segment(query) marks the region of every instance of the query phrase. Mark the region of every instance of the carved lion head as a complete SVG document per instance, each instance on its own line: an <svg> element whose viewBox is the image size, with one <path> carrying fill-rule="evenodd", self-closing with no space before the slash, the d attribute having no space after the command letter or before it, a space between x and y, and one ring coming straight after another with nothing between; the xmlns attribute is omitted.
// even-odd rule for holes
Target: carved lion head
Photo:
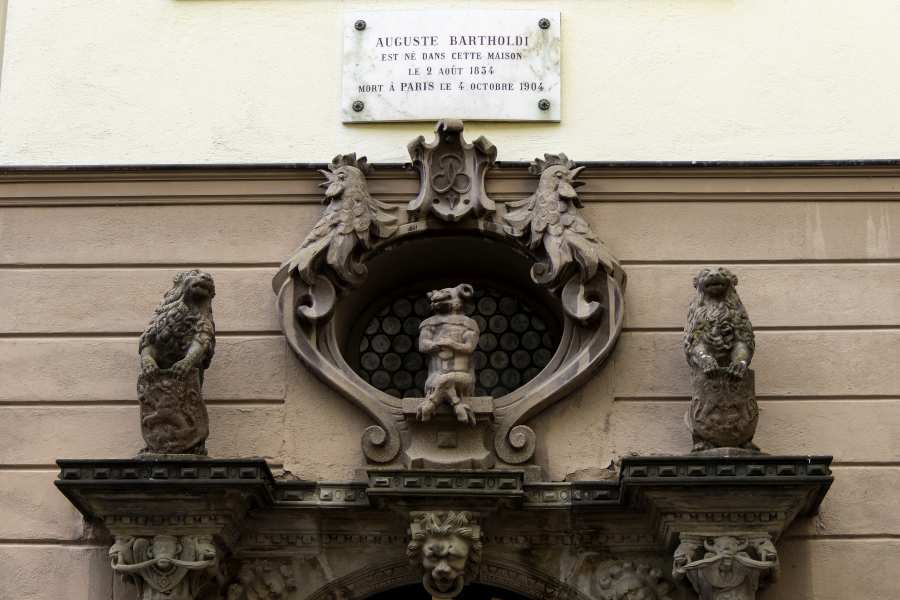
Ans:
<svg viewBox="0 0 900 600"><path fill-rule="evenodd" d="M472 297L474 293L473 287L468 284L461 284L454 287L441 289L432 291L427 294L432 309L435 314L462 314L464 301Z"/></svg>
<svg viewBox="0 0 900 600"><path fill-rule="evenodd" d="M464 586L476 576L481 557L482 543L480 539L480 528L472 522L472 516L467 512L439 512L428 512L415 516L410 528L411 540L407 548L407 555L413 565L423 570L423 585L434 598L454 598L461 592Z"/></svg>
<svg viewBox="0 0 900 600"><path fill-rule="evenodd" d="M193 306L206 305L215 295L215 287L211 274L197 269L189 270L176 275L173 281L173 286L165 295L162 305L169 305L181 301Z"/></svg>
<svg viewBox="0 0 900 600"><path fill-rule="evenodd" d="M724 297L730 292L734 292L738 282L737 276L729 270L723 267L710 267L702 269L694 279L693 284L699 296L707 296L719 299Z"/></svg>

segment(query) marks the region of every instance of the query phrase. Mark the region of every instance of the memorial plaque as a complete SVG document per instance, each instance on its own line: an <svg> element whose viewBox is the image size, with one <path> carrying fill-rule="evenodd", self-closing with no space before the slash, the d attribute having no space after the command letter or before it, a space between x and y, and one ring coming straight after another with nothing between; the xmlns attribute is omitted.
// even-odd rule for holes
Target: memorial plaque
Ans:
<svg viewBox="0 0 900 600"><path fill-rule="evenodd" d="M560 121L560 16L558 11L518 10L461 10L434 10L346 11L344 21L342 116L344 122L401 121L432 121L446 117L469 120L528 121Z"/></svg>

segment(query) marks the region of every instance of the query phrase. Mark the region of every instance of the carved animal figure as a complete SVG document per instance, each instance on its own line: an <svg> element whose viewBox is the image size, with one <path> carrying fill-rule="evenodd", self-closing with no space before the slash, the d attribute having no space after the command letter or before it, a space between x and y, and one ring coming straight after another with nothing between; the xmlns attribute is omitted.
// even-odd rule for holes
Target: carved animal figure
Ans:
<svg viewBox="0 0 900 600"><path fill-rule="evenodd" d="M417 408L417 418L423 421L429 420L442 402L448 402L459 421L475 424L474 412L464 399L473 396L475 383L474 362L472 356L477 346L480 331L477 322L463 314L463 302L474 294L473 287L465 283L455 287L437 290L427 293L434 315L421 322L419 330L419 351L429 355L429 366L425 386L425 398Z"/></svg>
<svg viewBox="0 0 900 600"><path fill-rule="evenodd" d="M702 269L694 279L696 294L690 305L684 333L684 347L688 362L692 368L702 370L708 377L722 369L737 380L743 378L751 362L755 347L754 333L747 313L735 289L739 279L728 269L717 267Z"/></svg>
<svg viewBox="0 0 900 600"><path fill-rule="evenodd" d="M673 572L675 579L688 578L701 600L755 600L763 577L768 576L773 578L777 575L778 561L774 546L767 538L751 541L728 536L722 536L717 538L704 540L703 545L704 552L702 559L698 555L700 548L696 542L690 541L684 542L676 549Z"/></svg>
<svg viewBox="0 0 900 600"><path fill-rule="evenodd" d="M411 540L407 548L407 556L412 564L423 571L423 586L434 598L449 599L458 596L465 585L476 577L481 559L482 547L480 529L473 521L469 512L450 512L444 513L429 512L419 515L412 523L410 529Z"/></svg>
<svg viewBox="0 0 900 600"><path fill-rule="evenodd" d="M357 160L355 154L337 155L332 161L328 171L320 170L327 180L319 185L326 188L324 198L325 207L319 220L289 261L289 272L296 270L304 281L311 286L315 286L317 276L327 274L339 284L349 286L359 285L367 274L366 268L359 260L360 252L372 247L378 237L389 237L397 230L395 208L371 197L367 189L366 175L371 171L365 156Z"/></svg>
<svg viewBox="0 0 900 600"><path fill-rule="evenodd" d="M208 416L200 394L204 370L208 368L214 354L215 332L211 302L215 294L214 282L209 274L197 269L180 273L174 279L173 286L165 295L147 328L139 338L139 351L141 359L141 372L138 379L138 395L141 406L142 433L147 445L143 452L166 453L205 453L205 441L208 434Z"/></svg>
<svg viewBox="0 0 900 600"><path fill-rule="evenodd" d="M540 177L537 189L528 199L506 203L507 211L504 217L506 231L517 238L529 233L527 244L533 251L543 247L543 258L533 266L531 273L534 281L540 285L554 286L564 282L576 273L583 284L596 276L600 265L612 276L624 282L624 272L618 262L595 235L587 222L577 211L583 206L577 195L576 188L584 184L576 179L584 167L577 166L562 153L558 155L544 154L544 160L536 159L528 171Z"/></svg>
<svg viewBox="0 0 900 600"><path fill-rule="evenodd" d="M210 536L185 536L178 538L167 535L159 535L150 539L142 537L117 537L109 552L112 569L137 586L140 600L194 600L200 591L212 578L217 564L217 552Z"/></svg>

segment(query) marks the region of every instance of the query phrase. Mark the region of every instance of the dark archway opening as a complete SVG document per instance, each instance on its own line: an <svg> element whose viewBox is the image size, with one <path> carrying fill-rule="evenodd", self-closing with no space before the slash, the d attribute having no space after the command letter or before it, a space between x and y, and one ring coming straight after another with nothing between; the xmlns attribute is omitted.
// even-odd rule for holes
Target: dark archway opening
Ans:
<svg viewBox="0 0 900 600"><path fill-rule="evenodd" d="M458 596L456 600L531 600L527 597L499 588L478 584L471 584L464 589L463 593ZM431 596L426 592L421 584L415 584L398 588L370 596L367 600L431 600Z"/></svg>

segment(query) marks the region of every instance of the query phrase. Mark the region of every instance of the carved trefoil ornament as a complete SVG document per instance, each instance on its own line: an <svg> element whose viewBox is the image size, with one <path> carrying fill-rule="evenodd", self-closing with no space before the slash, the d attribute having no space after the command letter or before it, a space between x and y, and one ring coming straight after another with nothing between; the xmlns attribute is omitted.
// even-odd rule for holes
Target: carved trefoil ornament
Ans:
<svg viewBox="0 0 900 600"><path fill-rule="evenodd" d="M205 443L209 433L209 423L207 411L201 392L204 372L210 365L215 350L215 328L211 305L215 292L214 282L209 274L199 270L180 272L174 279L173 286L165 295L148 326L139 339L141 367L137 385L141 422L141 431L146 445L141 453L168 454L206 454Z"/></svg>
<svg viewBox="0 0 900 600"><path fill-rule="evenodd" d="M411 323L398 322L384 302L414 305L431 290L452 288L462 281L496 298L510 298L508 314L488 306L482 315L467 314L481 319L474 357L477 388L499 390L492 395L475 393L476 402L450 403L465 413L465 424L481 419L484 425L477 457L471 457L478 465L527 463L533 457L537 440L527 421L587 380L610 353L623 327L625 273L578 212L580 201L574 190L581 170L562 154L535 161L532 171L538 177L536 193L524 199L495 204L485 192L485 176L495 161L497 148L482 138L471 145L464 141L462 122L445 120L438 124L436 139L428 144L420 137L410 144L414 167L420 174L418 194L406 203L392 194L392 204L370 196L365 183L366 163L351 154L338 156L327 172L325 207L322 217L294 255L283 264L273 281L283 328L290 346L316 375L360 407L376 422L364 432L362 448L370 463L415 463L418 459L406 451L414 442L414 430L436 408L424 403L419 411L407 411L410 389L425 389L425 380L413 386L417 363L431 355L403 356L420 346L419 324L428 315L404 313ZM460 466L466 459L459 453L435 451L431 466ZM489 367L484 366L498 343L507 347ZM447 448L455 431L437 434ZM378 315L382 325L373 321L376 306L387 312ZM497 385L503 370L508 369L505 386ZM517 373L507 364L513 357L520 367ZM528 307L530 314L518 315L516 306ZM469 350L455 356L464 363ZM371 335L361 335L375 323Z"/></svg>
<svg viewBox="0 0 900 600"><path fill-rule="evenodd" d="M495 203L488 196L484 187L484 177L496 160L497 148L482 136L469 145L463 137L463 124L460 120L444 119L437 124L435 140L428 144L421 135L409 144L408 149L414 166L419 171L422 182L418 196L409 203L408 210L415 213L430 214L444 221L456 222L470 215L480 216L486 213L493 213L496 208Z"/></svg>
<svg viewBox="0 0 900 600"><path fill-rule="evenodd" d="M117 536L109 554L112 569L137 587L139 600L197 600L205 587L220 576L217 552L211 536L185 536L158 535L151 537Z"/></svg>
<svg viewBox="0 0 900 600"><path fill-rule="evenodd" d="M433 598L450 599L457 597L466 585L476 578L482 558L482 548L481 529L474 514L464 511L447 511L443 512L420 512L411 514L410 539L407 549L407 556L414 567L421 570L423 586Z"/></svg>
<svg viewBox="0 0 900 600"><path fill-rule="evenodd" d="M779 564L777 552L768 535L726 535L708 536L683 534L674 555L673 576L677 579L686 578L699 596L700 600L755 600L759 589L777 578Z"/></svg>
<svg viewBox="0 0 900 600"><path fill-rule="evenodd" d="M754 374L749 368L755 348L754 332L747 312L736 290L738 279L734 273L723 267L703 268L693 280L696 293L689 307L684 333L684 349L691 372L693 392L691 404L685 420L693 437L693 452L706 451L759 452L752 441L757 426L759 411L755 397Z"/></svg>

